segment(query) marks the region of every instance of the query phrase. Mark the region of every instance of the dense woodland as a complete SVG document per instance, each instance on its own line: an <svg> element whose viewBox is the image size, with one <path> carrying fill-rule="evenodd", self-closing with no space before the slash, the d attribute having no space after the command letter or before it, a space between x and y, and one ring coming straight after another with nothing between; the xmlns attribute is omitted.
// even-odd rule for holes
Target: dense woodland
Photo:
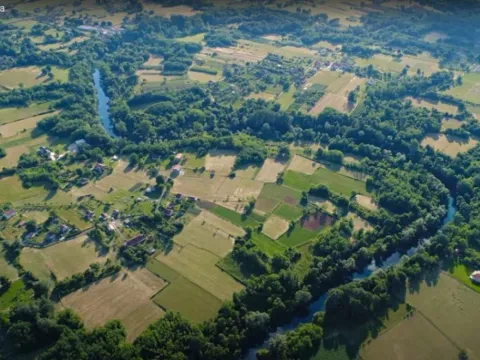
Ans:
<svg viewBox="0 0 480 360"><path fill-rule="evenodd" d="M269 153L269 144L280 145L296 141L313 141L329 147L328 152L315 154L316 158L342 163L343 154L354 154L364 158L357 168L370 175L367 184L383 209L374 213L363 209L346 197L332 192L326 187L312 187L308 193L320 194L340 207L360 213L374 225L373 231L359 233L355 242L349 241L353 231L349 221L339 221L327 232L320 235L311 246L313 260L304 277L297 276L291 268L302 258L293 248L273 258L262 252L251 240L252 229L236 241L232 256L249 276L244 289L223 305L215 318L195 326L178 314L168 313L145 331L130 345L126 340L126 332L121 323L114 321L93 330L87 330L80 318L69 310L56 312L49 296L34 279L27 285L37 290L32 301L18 304L0 317L3 334L14 351L21 353L43 350L38 359L202 359L217 360L240 359L249 348L261 344L269 332L305 311L310 302L327 292L326 312L316 314L313 322L277 337L258 353L258 359L309 359L321 343L323 333L337 328L366 324L370 319L384 316L393 302L405 293L408 281L419 281L425 271L438 267L440 261L456 260L473 267L480 267L480 259L476 251L480 246L480 151L478 147L453 159L420 143L427 133L439 132L444 114L415 107L403 97L411 96L443 101L458 107L457 119L464 124L455 134L467 138L480 135L480 127L461 101L438 92L455 86L454 74L446 69L431 75L383 74L370 69L355 69L358 75L375 79L367 88L360 106L349 116L328 108L316 117L296 110L284 112L277 103L250 99L235 109L230 102L217 101L214 87L197 85L180 91L166 90L133 94L138 81L135 73L151 54L161 56L163 75L184 74L202 45L174 41L178 37L209 31L204 41L211 46L231 46L240 38L252 38L271 33L287 34L291 44L308 45L324 40L343 45L344 52L370 58L375 52L413 54L428 51L441 60L442 65L460 69L480 60L475 32L478 22L450 14L404 11L396 17L372 12L364 16L361 27L340 28L326 16L304 12L294 13L263 7L220 9L195 2L185 1L203 9L203 13L190 17L174 16L168 19L140 11L130 16L130 27L120 34L102 39L94 38L74 47L75 55L41 51L6 25L0 29L13 35L0 38L0 65L2 69L25 65L61 65L70 67L69 80L66 84L53 83L0 93L0 107L25 106L40 101L50 101L59 114L45 118L37 125L40 132L71 140L85 139L88 144L72 160L95 160L116 154L134 157L143 166L154 158L167 159L173 151L186 150L203 155L211 149L239 150L236 166L262 163ZM36 155L23 155L16 169L4 169L2 174L18 173L25 186L58 187L62 180L62 165L45 161ZM354 273L362 269L374 259L379 263L395 251L405 251L426 238L432 239L421 251L398 266L361 281L351 282ZM95 68L100 69L104 88L111 101L110 113L117 138L108 137L98 122L92 75ZM61 296L104 276L117 272L118 267L90 268L85 273L57 284L53 296ZM166 219L158 212L151 217L140 219L142 225L156 233L163 244L181 230L181 224ZM245 68L227 67L224 74L228 82L241 87L245 71L257 71L262 67L269 68L277 59L271 55L263 61ZM286 87L295 80L281 74L261 74L257 79L259 88L274 84ZM436 30L448 31L449 40L434 44L420 40L424 34ZM450 225L442 226L451 193L458 211ZM145 248L124 255L131 262L142 263L145 259ZM421 1L442 8L450 9L450 2ZM242 24L234 31L225 31L229 24ZM464 1L465 5L475 6L478 2ZM256 89L245 89L244 96Z"/></svg>

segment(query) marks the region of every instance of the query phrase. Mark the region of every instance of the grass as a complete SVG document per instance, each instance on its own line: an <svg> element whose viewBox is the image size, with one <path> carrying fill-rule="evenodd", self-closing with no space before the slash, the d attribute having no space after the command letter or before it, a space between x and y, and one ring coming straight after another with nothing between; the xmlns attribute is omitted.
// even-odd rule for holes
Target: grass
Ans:
<svg viewBox="0 0 480 360"><path fill-rule="evenodd" d="M284 203L280 205L273 211L273 214L281 217L287 220L297 220L302 216L303 212L300 208L285 204Z"/></svg>
<svg viewBox="0 0 480 360"><path fill-rule="evenodd" d="M301 192L295 189L280 185L272 184L265 184L259 197L264 198L277 199L281 201L288 197L294 199L298 201L301 199Z"/></svg>
<svg viewBox="0 0 480 360"><path fill-rule="evenodd" d="M446 94L451 95L465 101L468 101L473 103L480 104L479 96L480 92L480 73L469 73L462 77L463 84L460 86L453 87L446 92Z"/></svg>
<svg viewBox="0 0 480 360"><path fill-rule="evenodd" d="M232 258L231 254L229 254L223 258L218 264L217 262L217 266L224 271L229 274L234 278L242 282L244 282L249 278L248 274L244 274L241 269L238 263Z"/></svg>
<svg viewBox="0 0 480 360"><path fill-rule="evenodd" d="M179 312L193 323L198 324L209 319L214 317L222 304L222 301L185 278L180 277L160 291L153 299L154 302L163 308L171 311L175 311Z"/></svg>
<svg viewBox="0 0 480 360"><path fill-rule="evenodd" d="M76 227L81 230L84 230L92 226L91 225L91 224L83 220L78 212L74 209L73 209L57 208L59 209L55 209L55 211L60 218Z"/></svg>
<svg viewBox="0 0 480 360"><path fill-rule="evenodd" d="M259 249L266 253L267 255L272 256L276 254L280 254L284 252L285 248L279 241L275 241L271 239L267 236L262 233L258 233L254 231L251 239L253 243L257 245Z"/></svg>
<svg viewBox="0 0 480 360"><path fill-rule="evenodd" d="M187 42L202 43L204 39L206 33L200 33L195 35L183 37L181 38L177 38L176 41L183 42Z"/></svg>
<svg viewBox="0 0 480 360"><path fill-rule="evenodd" d="M252 227L257 227L260 223L249 216L245 216L234 211L220 206L216 206L209 211L224 219L229 221L234 224L238 226L245 227L249 226Z"/></svg>
<svg viewBox="0 0 480 360"><path fill-rule="evenodd" d="M13 122L19 120L27 118L49 111L49 107L50 103L41 103L39 104L33 104L27 107L21 108L6 108L0 109L0 125Z"/></svg>
<svg viewBox="0 0 480 360"><path fill-rule="evenodd" d="M187 159L184 165L184 167L191 168L191 169L198 168L205 166L205 156L201 157L198 157L194 154L184 154L184 155Z"/></svg>
<svg viewBox="0 0 480 360"><path fill-rule="evenodd" d="M18 278L18 273L16 268L10 264L9 264L5 258L5 251L1 249L0 254L0 276L5 276L11 280L14 280Z"/></svg>
<svg viewBox="0 0 480 360"><path fill-rule="evenodd" d="M171 283L180 277L180 275L175 271L169 267L165 265L159 261L153 258L147 262L146 267L149 270L163 279Z"/></svg>
<svg viewBox="0 0 480 360"><path fill-rule="evenodd" d="M286 110L292 105L295 100L293 96L295 92L295 86L291 85L288 91L285 91L278 97L277 101L281 106L281 110Z"/></svg>
<svg viewBox="0 0 480 360"><path fill-rule="evenodd" d="M33 297L33 290L26 290L23 282L20 278L19 280L13 282L8 290L0 296L0 311L6 310L16 303L26 302Z"/></svg>
<svg viewBox="0 0 480 360"><path fill-rule="evenodd" d="M52 73L54 77L54 80L59 81L63 83L68 81L69 73L69 71L70 70L57 67L52 67Z"/></svg>
<svg viewBox="0 0 480 360"><path fill-rule="evenodd" d="M279 238L277 242L287 247L296 247L304 244L310 241L316 237L318 233L302 228L298 223L292 231L286 233Z"/></svg>
<svg viewBox="0 0 480 360"><path fill-rule="evenodd" d="M453 268L449 269L449 273L455 278L470 288L478 292L480 292L480 285L478 285L472 282L469 277L473 270L467 268L465 265L461 264L456 264Z"/></svg>

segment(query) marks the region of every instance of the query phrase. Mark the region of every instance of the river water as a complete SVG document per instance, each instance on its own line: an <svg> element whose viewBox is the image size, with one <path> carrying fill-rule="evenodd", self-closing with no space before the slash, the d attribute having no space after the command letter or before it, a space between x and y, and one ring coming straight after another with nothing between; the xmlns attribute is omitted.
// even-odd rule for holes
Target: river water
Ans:
<svg viewBox="0 0 480 360"><path fill-rule="evenodd" d="M93 76L94 83L96 91L98 106L98 111L100 118L101 123L107 134L112 137L117 137L113 131L113 125L110 120L109 113L109 99L106 95L101 85L100 71L97 69L95 69Z"/></svg>
<svg viewBox="0 0 480 360"><path fill-rule="evenodd" d="M270 333L266 341L261 345L255 348L249 350L244 360L256 360L256 354L258 350L267 347L269 342L274 336L294 329L300 325L306 323L311 323L316 312L325 310L325 304L327 296L328 295L324 294L308 306L307 315L294 317L291 322L285 325L278 327L275 332ZM374 259L361 273L356 272L353 276L353 280L361 280L366 278L379 269L387 269L399 263L403 256L413 256L420 246L410 248L406 253L396 252L386 259L379 265L376 264ZM444 218L443 223L445 225L453 220L456 210L453 197L450 197L449 199L446 217Z"/></svg>

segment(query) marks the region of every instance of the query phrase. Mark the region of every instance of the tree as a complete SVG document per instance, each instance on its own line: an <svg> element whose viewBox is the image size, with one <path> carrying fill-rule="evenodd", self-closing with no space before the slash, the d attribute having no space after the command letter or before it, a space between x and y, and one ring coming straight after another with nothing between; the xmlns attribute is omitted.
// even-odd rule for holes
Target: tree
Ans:
<svg viewBox="0 0 480 360"><path fill-rule="evenodd" d="M278 159L286 161L289 160L291 155L289 146L286 144L281 144L278 146L277 157Z"/></svg>

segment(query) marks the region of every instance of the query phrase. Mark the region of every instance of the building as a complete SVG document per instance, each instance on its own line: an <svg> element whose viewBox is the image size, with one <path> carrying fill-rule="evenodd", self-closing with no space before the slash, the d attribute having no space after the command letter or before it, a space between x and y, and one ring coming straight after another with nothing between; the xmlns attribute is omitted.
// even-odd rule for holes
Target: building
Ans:
<svg viewBox="0 0 480 360"><path fill-rule="evenodd" d="M108 223L107 227L107 231L110 233L114 232L115 228L115 227L114 223L110 222L111 223Z"/></svg>
<svg viewBox="0 0 480 360"><path fill-rule="evenodd" d="M169 217L171 217L173 214L173 210L169 209L165 209L164 212L164 216Z"/></svg>
<svg viewBox="0 0 480 360"><path fill-rule="evenodd" d="M60 231L62 235L67 233L70 229L70 227L66 226L68 225L62 224L60 226Z"/></svg>
<svg viewBox="0 0 480 360"><path fill-rule="evenodd" d="M8 220L15 216L16 214L16 212L12 209L8 210L7 210L3 212L2 217L4 220Z"/></svg>
<svg viewBox="0 0 480 360"><path fill-rule="evenodd" d="M100 216L100 220L103 221L107 220L108 218L108 214L106 213L102 213Z"/></svg>
<svg viewBox="0 0 480 360"><path fill-rule="evenodd" d="M138 235L129 240L124 243L124 246L127 247L135 246L139 244L145 240L145 236L140 234L141 235Z"/></svg>
<svg viewBox="0 0 480 360"><path fill-rule="evenodd" d="M173 165L171 172L171 176L176 176L180 175L181 170L181 166L179 165L175 165L174 167Z"/></svg>
<svg viewBox="0 0 480 360"><path fill-rule="evenodd" d="M38 148L37 153L38 155L51 160L54 161L56 160L56 156L54 152L43 146L42 146Z"/></svg>
<svg viewBox="0 0 480 360"><path fill-rule="evenodd" d="M78 152L80 148L87 144L85 140L84 139L80 139L72 143L68 148L68 150L72 152Z"/></svg>
<svg viewBox="0 0 480 360"><path fill-rule="evenodd" d="M474 271L470 276L471 281L475 283L480 285L480 271Z"/></svg>
<svg viewBox="0 0 480 360"><path fill-rule="evenodd" d="M180 163L183 158L183 154L181 153L177 153L174 158L174 162L176 163Z"/></svg>
<svg viewBox="0 0 480 360"><path fill-rule="evenodd" d="M103 172L106 168L106 166L104 164L100 163L96 163L92 170L94 172L98 174L104 173Z"/></svg>
<svg viewBox="0 0 480 360"><path fill-rule="evenodd" d="M79 182L80 186L84 186L88 183L88 179L86 178L81 178Z"/></svg>

